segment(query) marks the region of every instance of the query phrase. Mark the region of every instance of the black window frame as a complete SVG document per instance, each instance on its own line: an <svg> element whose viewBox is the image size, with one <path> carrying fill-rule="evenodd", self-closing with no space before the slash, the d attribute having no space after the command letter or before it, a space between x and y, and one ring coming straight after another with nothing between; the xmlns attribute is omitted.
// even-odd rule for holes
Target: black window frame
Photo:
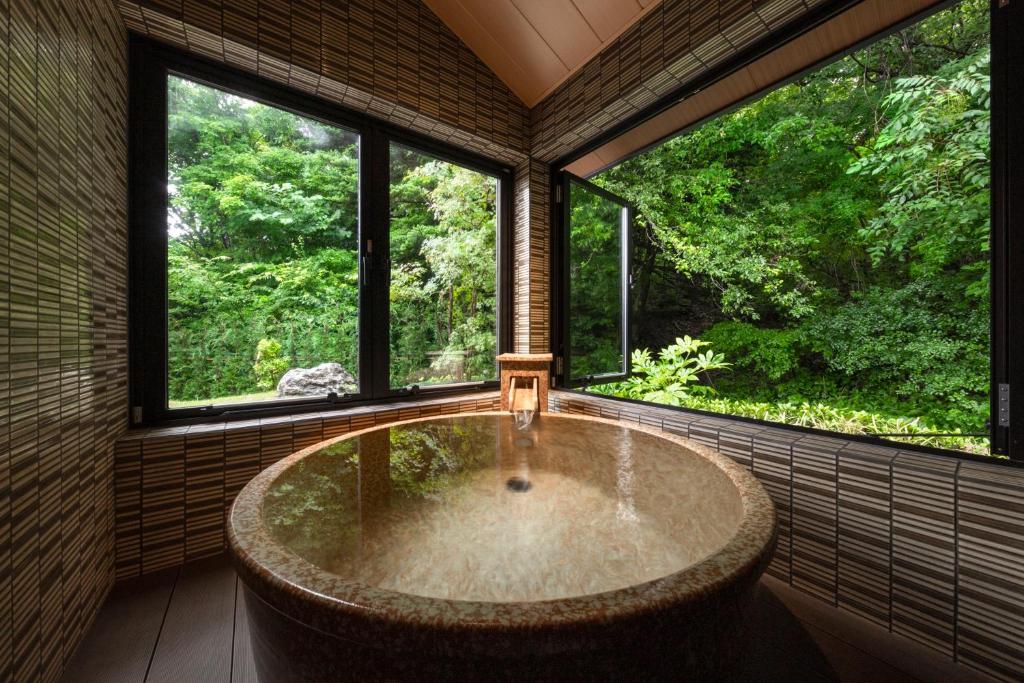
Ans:
<svg viewBox="0 0 1024 683"><path fill-rule="evenodd" d="M1024 101L1024 42L1017 38L1024 33L1024 3L989 0L991 43L991 183L990 275L991 283L990 388L990 453L1007 457L996 458L866 435L848 434L732 415L663 405L616 397L603 397L611 400L711 416L792 431L989 463L1024 465L1024 341L1024 269L1024 117L1014 110L1013 103ZM566 172L562 169L681 101L759 59L855 5L860 0L843 0L824 4L760 40L689 83L671 91L641 111L551 163L551 184L556 190L551 197L552 245L551 252L552 290L550 310L551 349L556 358L554 386L572 391L575 386L566 373L565 344L568 332L567 263L567 210L562 205ZM782 82L775 83L668 136L675 137L742 106L882 38L956 4L957 0L947 0L924 10L800 71ZM625 157L635 156L665 141L665 137ZM1000 402L1000 388L1005 386L1009 402Z"/></svg>
<svg viewBox="0 0 1024 683"><path fill-rule="evenodd" d="M129 37L129 378L130 424L137 425L184 424L215 419L249 419L409 399L413 395L434 396L497 388L498 380L444 384L393 389L389 385L389 291L390 146L393 142L456 165L493 176L497 182L497 283L497 353L511 351L512 316L511 283L512 252L511 248L513 169L505 163L445 143L291 87L132 33ZM186 408L168 408L167 253L167 78L171 74L350 131L359 136L359 361L360 394L262 401L249 404L223 404Z"/></svg>
<svg viewBox="0 0 1024 683"><path fill-rule="evenodd" d="M623 211L620 238L620 258L622 270L620 285L622 296L622 334L623 366L620 372L581 376L574 376L572 371L571 328L567 319L558 355L562 360L562 371L567 387L585 387L628 379L631 373L631 361L632 315L629 292L633 283L632 270L633 260L632 227L636 212L634 206L627 200L581 177L566 172L561 174L561 242L566 247L561 251L563 272L570 272L571 249L569 248L571 228L571 212L573 185L621 206ZM563 309L568 311L570 306L572 283L567 277L561 292Z"/></svg>

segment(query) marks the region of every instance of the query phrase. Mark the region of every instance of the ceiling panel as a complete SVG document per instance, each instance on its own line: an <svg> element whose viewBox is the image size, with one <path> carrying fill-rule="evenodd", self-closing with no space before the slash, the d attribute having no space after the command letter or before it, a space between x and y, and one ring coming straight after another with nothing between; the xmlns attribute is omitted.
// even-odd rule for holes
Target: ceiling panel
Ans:
<svg viewBox="0 0 1024 683"><path fill-rule="evenodd" d="M582 14L601 41L605 43L613 39L633 22L642 9L640 3L635 0L573 0L573 4Z"/></svg>
<svg viewBox="0 0 1024 683"><path fill-rule="evenodd" d="M659 0L424 0L425 4L450 28L529 106L533 106L579 69L605 46L657 4Z"/></svg>
<svg viewBox="0 0 1024 683"><path fill-rule="evenodd" d="M545 42L557 55L567 70L571 70L574 65L581 64L601 46L601 42L582 14L571 1L563 2L556 0L512 0L513 5L522 13Z"/></svg>

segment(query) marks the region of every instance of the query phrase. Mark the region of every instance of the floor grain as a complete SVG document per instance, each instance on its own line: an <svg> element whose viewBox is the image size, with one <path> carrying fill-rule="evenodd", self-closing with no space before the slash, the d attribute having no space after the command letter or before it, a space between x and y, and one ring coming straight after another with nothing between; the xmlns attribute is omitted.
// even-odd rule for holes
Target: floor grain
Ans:
<svg viewBox="0 0 1024 683"><path fill-rule="evenodd" d="M232 683L258 683L249 634L247 615L245 609L243 592L240 580L236 587L235 625L232 658Z"/></svg>
<svg viewBox="0 0 1024 683"><path fill-rule="evenodd" d="M222 556L185 564L177 581L161 633L154 652L146 683L179 683L186 681L197 683L231 683L232 658L231 654L234 635L236 575L233 569Z"/></svg>
<svg viewBox="0 0 1024 683"><path fill-rule="evenodd" d="M154 573L120 583L115 587L97 616L91 629L86 635L65 669L62 680L68 683L138 683L144 680L153 655L179 570L179 568Z"/></svg>
<svg viewBox="0 0 1024 683"><path fill-rule="evenodd" d="M241 586L225 556L219 556L117 585L65 672L64 681L79 683L257 683ZM771 577L763 577L750 618L750 634L742 663L744 683L765 682L907 683L987 682L988 678L845 611L820 602Z"/></svg>

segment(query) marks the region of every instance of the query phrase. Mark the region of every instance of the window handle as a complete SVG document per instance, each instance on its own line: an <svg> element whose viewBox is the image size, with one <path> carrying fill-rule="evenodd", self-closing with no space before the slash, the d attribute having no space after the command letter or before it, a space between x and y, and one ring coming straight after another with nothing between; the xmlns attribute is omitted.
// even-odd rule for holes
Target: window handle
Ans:
<svg viewBox="0 0 1024 683"><path fill-rule="evenodd" d="M362 271L363 285L368 287L369 283L370 270L372 267L373 240L367 240L365 250L362 259Z"/></svg>

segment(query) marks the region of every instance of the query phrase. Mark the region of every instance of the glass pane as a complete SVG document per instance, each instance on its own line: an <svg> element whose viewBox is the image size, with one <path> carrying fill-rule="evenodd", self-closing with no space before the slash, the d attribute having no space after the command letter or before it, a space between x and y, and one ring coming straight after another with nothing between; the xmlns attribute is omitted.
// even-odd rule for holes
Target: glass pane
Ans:
<svg viewBox="0 0 1024 683"><path fill-rule="evenodd" d="M599 387L602 393L694 409L981 454L989 454L990 386L990 78L989 2L965 0L936 13L598 174L591 181L638 207L635 233L632 377L629 382Z"/></svg>
<svg viewBox="0 0 1024 683"><path fill-rule="evenodd" d="M624 345L623 230L625 209L622 205L573 182L569 194L570 209L569 264L569 305L570 369L573 378L624 373L625 353Z"/></svg>
<svg viewBox="0 0 1024 683"><path fill-rule="evenodd" d="M497 179L395 144L391 146L390 225L390 385L398 387L496 379L497 321L497 235Z"/></svg>
<svg viewBox="0 0 1024 683"><path fill-rule="evenodd" d="M172 408L351 393L358 391L358 135L183 78L168 77L168 406Z"/></svg>

